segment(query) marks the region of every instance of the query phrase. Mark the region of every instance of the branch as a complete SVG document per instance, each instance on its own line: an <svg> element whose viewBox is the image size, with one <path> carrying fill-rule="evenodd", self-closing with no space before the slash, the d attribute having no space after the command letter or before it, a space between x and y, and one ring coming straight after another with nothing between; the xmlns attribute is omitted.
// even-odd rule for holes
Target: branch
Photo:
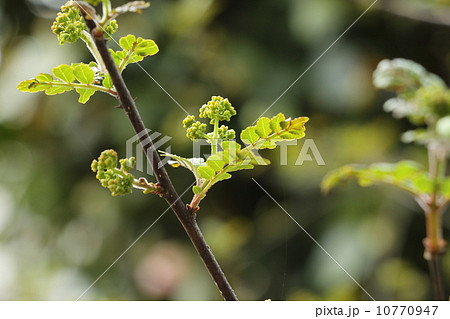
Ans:
<svg viewBox="0 0 450 319"><path fill-rule="evenodd" d="M209 247L206 242L201 231L198 226L195 214L189 211L177 193L168 175L154 146L150 137L147 133L143 134L146 129L134 101L108 49L103 30L97 28L93 14L85 10L85 2L77 2L79 7L91 35L114 85L116 89L120 106L125 112L135 132L140 138L140 142L150 164L151 164L157 180L159 184L163 189L162 197L166 200L181 223L209 272L217 287L225 300L238 300L233 290Z"/></svg>

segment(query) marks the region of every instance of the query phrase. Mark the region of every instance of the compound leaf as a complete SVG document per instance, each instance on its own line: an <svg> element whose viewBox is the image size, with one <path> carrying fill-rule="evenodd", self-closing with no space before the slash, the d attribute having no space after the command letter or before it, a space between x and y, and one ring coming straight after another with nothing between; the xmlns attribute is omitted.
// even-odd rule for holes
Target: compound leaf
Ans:
<svg viewBox="0 0 450 319"><path fill-rule="evenodd" d="M395 164L381 163L373 164L369 166L347 165L331 172L325 176L322 182L322 190L326 193L340 182L353 178L357 179L359 184L364 187L373 185L379 183L395 186L417 196L426 194L430 194L433 190L433 183L427 172L417 163L412 161L402 161Z"/></svg>

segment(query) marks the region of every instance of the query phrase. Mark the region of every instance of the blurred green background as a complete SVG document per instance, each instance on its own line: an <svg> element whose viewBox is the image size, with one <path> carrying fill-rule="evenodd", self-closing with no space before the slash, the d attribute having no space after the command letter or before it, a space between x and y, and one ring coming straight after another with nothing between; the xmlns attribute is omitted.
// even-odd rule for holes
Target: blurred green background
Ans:
<svg viewBox="0 0 450 319"><path fill-rule="evenodd" d="M235 173L231 180L220 183L209 192L198 214L198 220L207 240L241 300L369 300L368 296L252 181L253 176L376 300L419 300L432 298L426 263L423 259L424 217L417 204L408 195L388 187L359 188L354 182L338 188L325 197L320 193L320 181L327 172L344 164L413 159L426 164L426 153L421 147L399 143L399 135L410 126L382 111L382 104L391 95L373 89L371 75L380 59L402 57L417 61L448 82L450 74L450 1L380 1L328 51L265 115L270 117L282 111L288 116L310 116L306 137L314 140L326 164L320 167L312 160L295 166L302 144L288 147L288 164L281 165L279 151L264 153L272 162L271 166ZM88 62L91 58L82 43L59 45L50 27L63 0L2 0L0 7L0 300L75 300L168 207L162 199L137 192L125 197L113 197L101 187L90 169L90 163L103 149L114 148L124 158L126 140L134 135L129 124L114 98L98 93L85 105L80 105L74 92L49 97L42 93L26 94L15 90L18 83L63 63ZM197 114L198 108L213 95L227 96L239 113L230 126L240 129L251 124L370 5L373 1L315 0L244 1L218 0L153 0L151 7L140 15L121 15L115 39L130 33L155 40L161 49L158 54L143 61L140 65L189 112ZM218 292L175 216L170 210L83 296L83 300L221 300ZM185 137L181 121L186 115L169 96L136 65L130 65L124 75L148 128L172 136L172 152L187 156L192 154L192 145ZM193 181L189 171L168 168L179 193L183 192ZM450 257L448 253L444 258L445 283L450 287ZM450 216L444 217L445 237L449 234ZM189 192L182 198L188 202L191 196Z"/></svg>

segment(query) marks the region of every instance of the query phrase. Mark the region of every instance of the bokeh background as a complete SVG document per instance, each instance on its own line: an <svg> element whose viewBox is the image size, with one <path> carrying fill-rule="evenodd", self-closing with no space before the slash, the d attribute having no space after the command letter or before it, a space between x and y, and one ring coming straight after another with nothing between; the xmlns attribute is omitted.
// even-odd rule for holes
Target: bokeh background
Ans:
<svg viewBox="0 0 450 319"><path fill-rule="evenodd" d="M450 1L380 0L265 114L270 117L282 111L288 116L310 116L306 137L314 140L326 164L319 167L314 160L295 166L302 144L288 147L288 164L281 166L279 150L263 154L272 160L272 166L235 173L233 179L217 184L202 203L198 221L211 247L241 300L369 300L367 295L253 182L253 177L377 300L426 300L432 298L427 266L423 259L424 215L411 197L392 188L379 186L363 189L352 182L336 189L327 196L320 194L320 181L327 172L344 164L413 159L426 164L426 153L421 147L399 143L400 133L410 128L408 122L395 120L381 108L390 93L375 91L371 81L372 73L380 59L402 57L417 61L448 82L450 74ZM90 169L90 163L104 149L113 148L125 157L125 140L134 136L126 118L114 98L98 93L85 105L80 105L74 92L49 97L42 93L26 94L15 90L18 83L60 64L92 60L82 43L59 45L50 27L62 0L1 0L0 8L0 300L75 300L168 207L162 199L137 192L125 197L113 197L101 187ZM192 114L213 95L227 96L239 113L230 126L240 129L250 125L369 6L373 1L313 0L244 1L218 0L153 0L151 7L140 15L121 15L115 40L130 33L155 40L161 49L158 54L143 61L140 65L185 108ZM218 292L175 216L170 210L83 296L82 300L221 300ZM170 143L174 153L190 156L193 146L185 137L181 121L186 115L163 90L136 65L130 65L123 74L141 111L147 127L173 137ZM168 168L180 194L193 180L189 171ZM443 266L446 283L450 288L450 255L445 255ZM445 237L449 236L450 216L444 217ZM189 191L182 199L190 201Z"/></svg>

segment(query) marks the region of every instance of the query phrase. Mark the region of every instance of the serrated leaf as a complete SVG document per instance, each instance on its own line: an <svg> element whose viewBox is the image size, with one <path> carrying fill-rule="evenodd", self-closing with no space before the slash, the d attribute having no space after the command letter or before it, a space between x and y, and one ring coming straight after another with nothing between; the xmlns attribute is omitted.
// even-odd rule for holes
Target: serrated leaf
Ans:
<svg viewBox="0 0 450 319"><path fill-rule="evenodd" d="M258 134L256 132L256 128L253 126L249 126L251 127L248 127L242 131L240 137L242 141L246 144L250 144L252 145L256 143L259 139L260 138Z"/></svg>
<svg viewBox="0 0 450 319"><path fill-rule="evenodd" d="M254 168L254 165L250 164L239 164L237 165L231 165L227 167L226 171L228 172L232 172L241 170L252 169Z"/></svg>
<svg viewBox="0 0 450 319"><path fill-rule="evenodd" d="M134 46L136 41L136 37L133 35L127 35L127 36L120 38L119 43L121 47L125 50L131 50Z"/></svg>
<svg viewBox="0 0 450 319"><path fill-rule="evenodd" d="M78 65L73 68L73 72L75 77L79 82L84 84L88 84L88 85L93 83L95 75L94 72L88 65L84 64L79 64L81 65Z"/></svg>
<svg viewBox="0 0 450 319"><path fill-rule="evenodd" d="M206 162L206 164L216 172L220 171L225 165L225 161L222 160L220 155L216 154L211 156L210 156Z"/></svg>
<svg viewBox="0 0 450 319"><path fill-rule="evenodd" d="M233 176L231 174L227 173L221 173L221 174L217 176L215 181L216 183L223 180L229 179Z"/></svg>
<svg viewBox="0 0 450 319"><path fill-rule="evenodd" d="M76 88L77 93L79 93L79 99L78 101L83 104L85 104L96 91L95 89L80 88Z"/></svg>
<svg viewBox="0 0 450 319"><path fill-rule="evenodd" d="M50 85L48 84L44 84L40 83L34 79L30 80L28 80L20 82L17 87L17 89L23 92L28 92L33 93L37 92L42 91L50 87Z"/></svg>
<svg viewBox="0 0 450 319"><path fill-rule="evenodd" d="M241 145L238 143L234 141L229 141L227 140L222 142L221 146L223 149L224 150L231 150L236 151L241 149Z"/></svg>
<svg viewBox="0 0 450 319"><path fill-rule="evenodd" d="M113 83L111 78L109 74L110 73L106 74L104 78L102 83L105 88L110 89L113 87Z"/></svg>
<svg viewBox="0 0 450 319"><path fill-rule="evenodd" d="M277 133L282 129L280 123L286 120L284 114L280 113L278 113L278 114L270 119L270 126L271 130L275 133Z"/></svg>
<svg viewBox="0 0 450 319"><path fill-rule="evenodd" d="M159 50L158 46L156 44L153 40L139 38L137 47L135 51L137 55L142 56L147 56L156 54Z"/></svg>
<svg viewBox="0 0 450 319"><path fill-rule="evenodd" d="M68 65L62 64L64 65L61 65L52 69L52 72L54 76L60 79L64 82L68 83L72 83L75 79L75 76L72 67Z"/></svg>
<svg viewBox="0 0 450 319"><path fill-rule="evenodd" d="M272 131L270 127L270 121L268 118L264 117L263 117L258 120L258 121L255 128L255 131L258 136L262 138L266 138Z"/></svg>
<svg viewBox="0 0 450 319"><path fill-rule="evenodd" d="M215 177L215 173L217 173L211 167L207 166L202 166L197 169L197 170L201 178L208 180L212 179Z"/></svg>
<svg viewBox="0 0 450 319"><path fill-rule="evenodd" d="M52 75L44 73L40 73L36 78L37 81L42 83L43 82L52 82L53 80L53 79Z"/></svg>
<svg viewBox="0 0 450 319"><path fill-rule="evenodd" d="M339 182L352 178L356 178L361 186L369 186L377 183L381 183L395 186L417 196L431 193L433 188L433 183L426 171L421 168L419 164L411 161L403 161L396 164L379 163L370 165L368 167L352 165L345 166L331 172L322 180L322 191L327 192Z"/></svg>
<svg viewBox="0 0 450 319"><path fill-rule="evenodd" d="M53 95L60 94L65 92L70 91L74 88L66 86L57 86L55 85L50 87L46 89L45 90L45 94L49 95Z"/></svg>

